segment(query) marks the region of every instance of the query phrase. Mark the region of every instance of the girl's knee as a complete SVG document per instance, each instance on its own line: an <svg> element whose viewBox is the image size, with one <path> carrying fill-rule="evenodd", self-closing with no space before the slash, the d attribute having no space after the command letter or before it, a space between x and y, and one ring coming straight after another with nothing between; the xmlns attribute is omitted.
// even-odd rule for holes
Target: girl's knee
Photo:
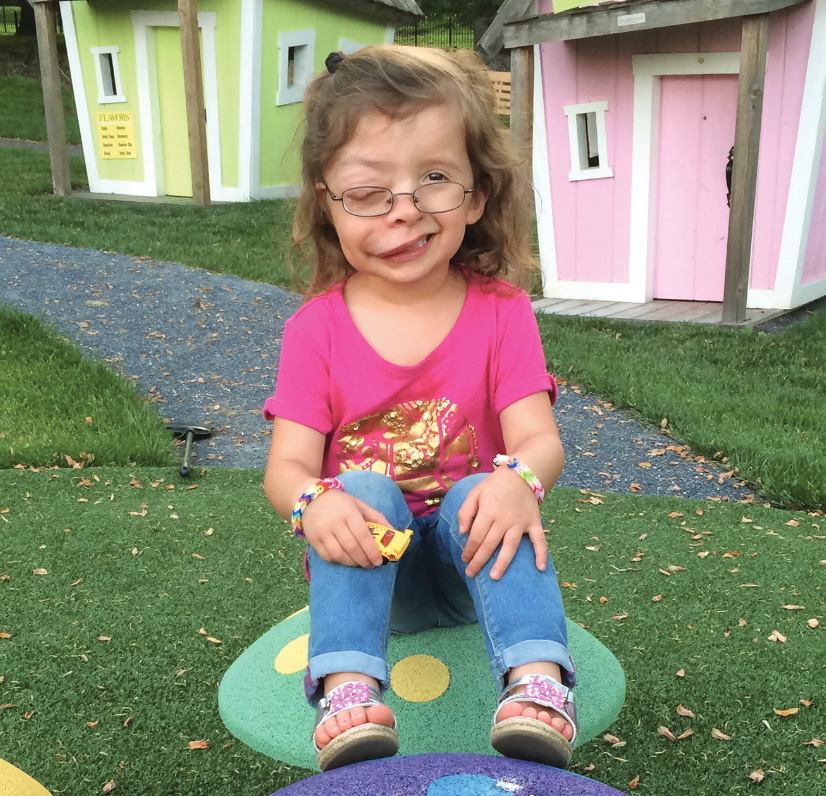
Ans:
<svg viewBox="0 0 826 796"><path fill-rule="evenodd" d="M478 473L466 477L455 483L448 491L443 501L440 509L442 516L456 516L473 488L490 474L488 473Z"/></svg>
<svg viewBox="0 0 826 796"><path fill-rule="evenodd" d="M337 476L344 486L345 492L361 500L372 508L382 513L394 527L407 527L412 517L406 503L404 496L399 488L389 477L377 472L354 470Z"/></svg>

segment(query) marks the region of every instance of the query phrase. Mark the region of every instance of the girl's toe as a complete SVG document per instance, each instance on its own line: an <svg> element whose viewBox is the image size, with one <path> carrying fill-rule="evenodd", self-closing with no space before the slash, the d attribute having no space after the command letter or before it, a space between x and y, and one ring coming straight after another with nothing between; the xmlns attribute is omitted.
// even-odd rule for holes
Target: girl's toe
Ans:
<svg viewBox="0 0 826 796"><path fill-rule="evenodd" d="M323 726L330 740L336 737L341 733L341 729L336 718L328 719Z"/></svg>
<svg viewBox="0 0 826 796"><path fill-rule="evenodd" d="M331 739L323 724L316 729L315 734L315 740L317 745L319 749L323 749L330 741Z"/></svg>
<svg viewBox="0 0 826 796"><path fill-rule="evenodd" d="M537 710L532 707L526 707L522 714L523 717L529 719L537 719Z"/></svg>
<svg viewBox="0 0 826 796"><path fill-rule="evenodd" d="M350 711L350 721L353 726L358 726L367 723L367 716L363 707L357 707Z"/></svg>
<svg viewBox="0 0 826 796"><path fill-rule="evenodd" d="M550 726L554 727L553 719L550 713L544 710L540 710L537 715L537 719L542 722Z"/></svg>

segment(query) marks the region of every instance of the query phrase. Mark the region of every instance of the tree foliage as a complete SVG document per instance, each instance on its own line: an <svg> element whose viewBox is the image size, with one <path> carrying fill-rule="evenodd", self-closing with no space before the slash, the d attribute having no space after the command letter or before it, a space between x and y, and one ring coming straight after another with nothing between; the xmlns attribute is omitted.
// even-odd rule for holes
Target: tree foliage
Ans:
<svg viewBox="0 0 826 796"><path fill-rule="evenodd" d="M426 16L438 16L443 15L453 17L457 22L471 26L478 20L482 20L487 23L491 22L495 16L501 4L501 0L418 0L418 4Z"/></svg>

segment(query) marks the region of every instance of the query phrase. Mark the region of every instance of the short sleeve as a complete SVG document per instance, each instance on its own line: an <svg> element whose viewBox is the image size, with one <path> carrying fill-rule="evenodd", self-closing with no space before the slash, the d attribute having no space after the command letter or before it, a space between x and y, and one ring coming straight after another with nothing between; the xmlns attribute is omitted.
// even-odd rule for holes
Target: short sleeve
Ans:
<svg viewBox="0 0 826 796"><path fill-rule="evenodd" d="M499 341L497 352L494 408L497 414L518 400L540 392L548 392L553 405L557 397L557 385L552 376L548 373L536 318L528 295L504 301L507 308L501 315L498 329Z"/></svg>
<svg viewBox="0 0 826 796"><path fill-rule="evenodd" d="M277 417L293 421L327 435L331 430L329 354L302 321L304 317L300 314L286 321L274 395L266 400L263 407L263 415L268 421Z"/></svg>

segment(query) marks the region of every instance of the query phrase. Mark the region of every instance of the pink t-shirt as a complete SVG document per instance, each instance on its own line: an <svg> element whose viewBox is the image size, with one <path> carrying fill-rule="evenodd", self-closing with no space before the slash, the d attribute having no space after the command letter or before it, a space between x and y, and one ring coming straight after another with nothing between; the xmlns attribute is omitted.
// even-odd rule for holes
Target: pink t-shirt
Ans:
<svg viewBox="0 0 826 796"><path fill-rule="evenodd" d="M502 283L491 284L474 277L469 280L465 302L456 323L438 347L416 366L399 366L381 358L358 331L344 302L343 283L305 304L286 322L275 394L264 403L263 412L268 421L278 416L312 428L327 436L321 477L331 477L353 469L377 471L392 478L402 490L413 513L419 517L434 511L452 485L469 474L492 471L492 457L505 451L499 419L501 411L520 399L546 390L555 401L557 385L548 373L533 310L527 295Z"/></svg>

